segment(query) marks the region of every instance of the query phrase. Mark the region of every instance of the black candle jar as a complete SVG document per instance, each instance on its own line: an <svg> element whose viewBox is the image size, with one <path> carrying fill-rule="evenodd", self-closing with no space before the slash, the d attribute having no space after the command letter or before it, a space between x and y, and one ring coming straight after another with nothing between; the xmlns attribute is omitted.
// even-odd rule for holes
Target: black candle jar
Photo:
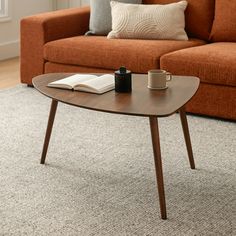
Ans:
<svg viewBox="0 0 236 236"><path fill-rule="evenodd" d="M115 72L115 90L116 92L127 93L132 91L132 76L131 71L128 70L124 67L120 67L120 69L116 71Z"/></svg>

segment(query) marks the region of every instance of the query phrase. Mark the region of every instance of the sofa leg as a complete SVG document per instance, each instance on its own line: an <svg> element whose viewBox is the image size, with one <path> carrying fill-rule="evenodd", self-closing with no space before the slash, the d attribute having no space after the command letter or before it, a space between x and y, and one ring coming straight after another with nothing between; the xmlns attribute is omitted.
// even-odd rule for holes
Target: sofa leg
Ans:
<svg viewBox="0 0 236 236"><path fill-rule="evenodd" d="M31 84L27 84L27 87L33 87L31 88L35 87Z"/></svg>

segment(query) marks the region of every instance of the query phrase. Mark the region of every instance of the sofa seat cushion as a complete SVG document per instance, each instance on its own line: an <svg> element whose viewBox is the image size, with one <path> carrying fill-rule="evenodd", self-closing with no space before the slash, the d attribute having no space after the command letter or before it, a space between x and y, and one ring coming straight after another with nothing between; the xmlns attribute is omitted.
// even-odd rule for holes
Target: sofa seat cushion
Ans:
<svg viewBox="0 0 236 236"><path fill-rule="evenodd" d="M44 56L45 60L56 63L75 65L117 70L120 66L124 65L130 70L137 73L145 73L150 69L159 68L159 64L160 56L173 51L181 49L205 44L205 42L197 39L186 41L162 40L138 40L116 39L108 39L104 36L79 36L53 41L44 45Z"/></svg>
<svg viewBox="0 0 236 236"><path fill-rule="evenodd" d="M201 82L212 84L217 84L231 86L236 86L236 43L220 42L222 43L214 43L202 46L186 49L181 50L167 54L161 57L161 61L160 64L161 68L169 71L174 74L179 75L191 75L199 77L201 80Z"/></svg>

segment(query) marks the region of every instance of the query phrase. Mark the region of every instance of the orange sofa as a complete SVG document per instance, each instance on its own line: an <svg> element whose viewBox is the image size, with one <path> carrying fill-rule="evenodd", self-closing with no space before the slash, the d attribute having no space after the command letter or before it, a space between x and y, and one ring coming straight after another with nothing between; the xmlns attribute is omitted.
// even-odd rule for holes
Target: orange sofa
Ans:
<svg viewBox="0 0 236 236"><path fill-rule="evenodd" d="M84 32L88 31L90 12L89 7L84 7L39 14L21 19L21 82L31 85L33 77L40 74L55 72L113 72L123 64L134 73L147 73L149 69L160 68L177 75L191 75L199 77L201 81L199 90L192 100L188 103L186 108L188 112L228 119L236 120L236 33L235 16L236 4L230 0L188 0L188 6L185 12L186 24L186 31L189 37L189 41L160 40L108 39L104 36L84 36ZM178 1L176 0L143 0L145 4L159 3L164 4ZM226 8L224 4L232 5Z"/></svg>

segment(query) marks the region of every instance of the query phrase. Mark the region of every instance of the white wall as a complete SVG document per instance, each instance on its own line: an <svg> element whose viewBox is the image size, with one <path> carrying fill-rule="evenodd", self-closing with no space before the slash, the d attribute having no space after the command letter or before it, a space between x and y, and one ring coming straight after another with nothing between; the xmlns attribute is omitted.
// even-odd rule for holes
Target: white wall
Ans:
<svg viewBox="0 0 236 236"><path fill-rule="evenodd" d="M0 60L18 56L19 54L19 49L20 25L19 23L21 18L25 16L32 15L37 13L49 11L53 10L53 0L9 0L10 2L10 21L2 22L0 20Z"/></svg>
<svg viewBox="0 0 236 236"><path fill-rule="evenodd" d="M75 7L87 5L89 5L89 1L91 0L56 0L56 9L62 9L66 8Z"/></svg>

